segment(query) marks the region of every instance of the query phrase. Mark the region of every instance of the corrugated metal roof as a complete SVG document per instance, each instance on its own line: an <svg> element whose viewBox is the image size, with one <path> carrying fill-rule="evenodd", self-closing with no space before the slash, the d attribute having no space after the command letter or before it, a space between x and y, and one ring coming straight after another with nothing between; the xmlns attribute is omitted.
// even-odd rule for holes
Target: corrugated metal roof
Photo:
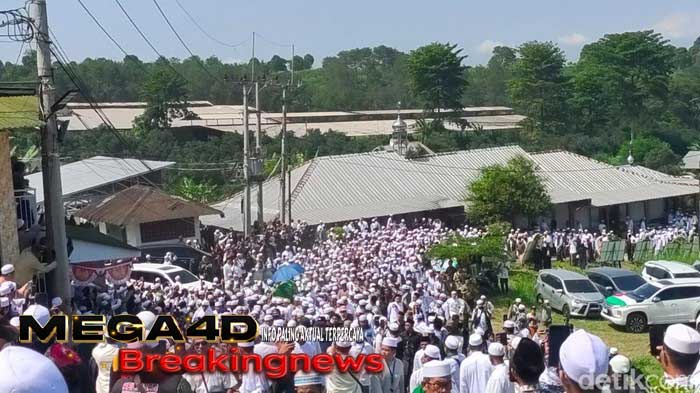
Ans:
<svg viewBox="0 0 700 393"><path fill-rule="evenodd" d="M564 151L530 154L546 182L553 203L561 203L580 200L583 195L595 206L604 206L677 196L697 194L697 184L695 180L672 176L640 166L614 166L572 153Z"/></svg>
<svg viewBox="0 0 700 393"><path fill-rule="evenodd" d="M293 170L292 181L296 196L293 200L292 217L311 223L344 221L364 217L381 216L463 206L463 196L467 185L481 174L479 168L494 164L503 164L517 155L522 155L536 162L540 176L544 179L553 202L560 203L589 200L594 207L669 197L697 194L697 181L671 176L639 166L614 167L567 151L529 154L517 146L496 148L473 150L434 155L416 160L407 160L391 152L377 152L316 158ZM241 193L213 207L225 212L225 217L203 217L204 224L242 230ZM278 214L279 181L276 177L264 183L263 194L266 220L274 219ZM253 187L252 200L257 201L257 189Z"/></svg>
<svg viewBox="0 0 700 393"><path fill-rule="evenodd" d="M31 95L25 96L14 96L0 97L0 131L22 128L35 128L41 126L39 111L38 97Z"/></svg>
<svg viewBox="0 0 700 393"><path fill-rule="evenodd" d="M312 160L292 171L292 186L299 189L292 205L292 218L310 222L339 222L365 216L380 216L463 206L462 200L467 183L480 176L478 168L505 162L518 155L528 155L518 146L472 150L432 156L425 159L407 160L391 152L380 152L321 157ZM225 212L225 219L206 217L202 219L203 224L242 229L240 207L242 194L237 194L233 198L213 206ZM276 217L279 207L279 181L276 177L264 183L263 192L264 205L272 218ZM252 200L257 201L257 190L254 186Z"/></svg>
<svg viewBox="0 0 700 393"><path fill-rule="evenodd" d="M174 196L169 195L157 189L141 185L136 185L109 196L102 201L90 204L78 211L75 216L94 222L102 222L117 225L139 224L149 222L223 214L219 210Z"/></svg>
<svg viewBox="0 0 700 393"><path fill-rule="evenodd" d="M690 150L683 158L683 168L690 170L700 170L700 151L696 150Z"/></svg>
<svg viewBox="0 0 700 393"><path fill-rule="evenodd" d="M71 195L76 194L109 184L115 183L130 178L142 175L174 165L174 162L127 159L100 156L96 156L88 159L61 165L61 178L62 190L64 198ZM36 197L37 203L43 203L43 188L42 171L26 176L30 186L36 189Z"/></svg>

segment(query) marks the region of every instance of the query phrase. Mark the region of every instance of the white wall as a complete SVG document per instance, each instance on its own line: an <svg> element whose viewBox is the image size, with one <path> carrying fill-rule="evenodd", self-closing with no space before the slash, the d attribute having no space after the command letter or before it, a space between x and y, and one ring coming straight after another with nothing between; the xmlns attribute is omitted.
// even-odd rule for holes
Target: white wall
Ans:
<svg viewBox="0 0 700 393"><path fill-rule="evenodd" d="M95 261L112 260L125 258L138 257L141 255L140 250L131 250L83 241L73 239L73 246L74 248L70 258L70 263L75 263Z"/></svg>
<svg viewBox="0 0 700 393"><path fill-rule="evenodd" d="M126 231L127 243L135 247L140 247L142 243L141 242L141 237L140 228L139 224L130 224L126 226Z"/></svg>

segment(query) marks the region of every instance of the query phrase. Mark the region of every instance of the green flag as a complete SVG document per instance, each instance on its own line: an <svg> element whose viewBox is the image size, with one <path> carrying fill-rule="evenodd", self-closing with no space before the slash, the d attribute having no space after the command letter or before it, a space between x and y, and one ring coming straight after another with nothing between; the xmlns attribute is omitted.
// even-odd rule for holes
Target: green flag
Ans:
<svg viewBox="0 0 700 393"><path fill-rule="evenodd" d="M296 284L292 281L286 281L279 284L275 289L272 296L286 298L292 300L294 296L297 292Z"/></svg>

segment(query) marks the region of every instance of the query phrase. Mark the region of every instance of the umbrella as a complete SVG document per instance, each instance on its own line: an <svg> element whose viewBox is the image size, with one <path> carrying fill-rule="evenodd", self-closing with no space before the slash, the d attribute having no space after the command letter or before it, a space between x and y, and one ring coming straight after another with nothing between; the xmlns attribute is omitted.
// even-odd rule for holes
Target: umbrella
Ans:
<svg viewBox="0 0 700 393"><path fill-rule="evenodd" d="M292 281L285 281L278 285L275 289L272 295L274 297L279 297L286 298L292 300L297 292L296 284Z"/></svg>
<svg viewBox="0 0 700 393"><path fill-rule="evenodd" d="M300 271L290 265L287 265L280 268L273 274L272 278L273 282L280 282L287 281L292 279L301 273Z"/></svg>
<svg viewBox="0 0 700 393"><path fill-rule="evenodd" d="M288 266L294 269L300 273L304 273L305 271L305 270L302 266L297 263L290 263Z"/></svg>

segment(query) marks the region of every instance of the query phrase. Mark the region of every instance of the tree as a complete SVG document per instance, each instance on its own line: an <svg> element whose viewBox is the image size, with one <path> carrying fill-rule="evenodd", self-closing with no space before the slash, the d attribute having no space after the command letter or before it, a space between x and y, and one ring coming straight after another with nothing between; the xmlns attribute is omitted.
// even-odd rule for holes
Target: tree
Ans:
<svg viewBox="0 0 700 393"><path fill-rule="evenodd" d="M522 44L518 49L518 57L513 66L513 76L509 83L508 89L512 103L522 114L528 116L531 122L531 127L545 134L560 132L565 121L566 115L566 108L564 104L567 96L566 84L567 80L563 72L566 59L560 48L551 42L541 42L533 41Z"/></svg>
<svg viewBox="0 0 700 393"><path fill-rule="evenodd" d="M183 118L189 115L187 99L187 95L186 82L173 70L164 66L160 66L154 71L144 85L141 93L141 97L146 103L146 109L143 115L139 116L136 121L139 126L144 129L165 129L170 127L171 120L177 118Z"/></svg>
<svg viewBox="0 0 700 393"><path fill-rule="evenodd" d="M679 168L680 157L674 153L669 144L653 136L645 135L634 138L632 145L632 154L636 164L667 173L676 174L680 174L680 166ZM613 163L618 165L627 163L627 158L629 154L629 143L621 144Z"/></svg>
<svg viewBox="0 0 700 393"><path fill-rule="evenodd" d="M287 70L287 60L284 59L277 55L274 55L266 65L267 65L268 72L269 71L274 73L281 72L286 72Z"/></svg>
<svg viewBox="0 0 700 393"><path fill-rule="evenodd" d="M465 199L466 211L470 218L480 223L492 223L500 221L507 221L513 223L518 214L524 216L531 220L551 210L551 201L543 181L535 172L534 163L521 155L512 159L505 165L495 165L484 168L481 172L480 177L468 186Z"/></svg>
<svg viewBox="0 0 700 393"><path fill-rule="evenodd" d="M577 86L584 84L592 85L598 91L603 91L607 96L603 101L607 103L617 103L622 120L637 127L659 116L667 97L670 76L673 70L676 52L661 35L652 31L640 31L605 35L602 39L586 46L582 49L578 66L578 72L574 76ZM577 90L576 95L583 94ZM585 83L580 79L588 79Z"/></svg>
<svg viewBox="0 0 700 393"><path fill-rule="evenodd" d="M410 86L414 95L426 113L436 113L436 118L439 122L444 116L440 109L452 109L454 117L461 115L462 105L462 99L466 86L465 72L466 68L462 63L466 56L461 55L461 49L457 49L457 45L433 43L417 49L411 52L407 63Z"/></svg>

